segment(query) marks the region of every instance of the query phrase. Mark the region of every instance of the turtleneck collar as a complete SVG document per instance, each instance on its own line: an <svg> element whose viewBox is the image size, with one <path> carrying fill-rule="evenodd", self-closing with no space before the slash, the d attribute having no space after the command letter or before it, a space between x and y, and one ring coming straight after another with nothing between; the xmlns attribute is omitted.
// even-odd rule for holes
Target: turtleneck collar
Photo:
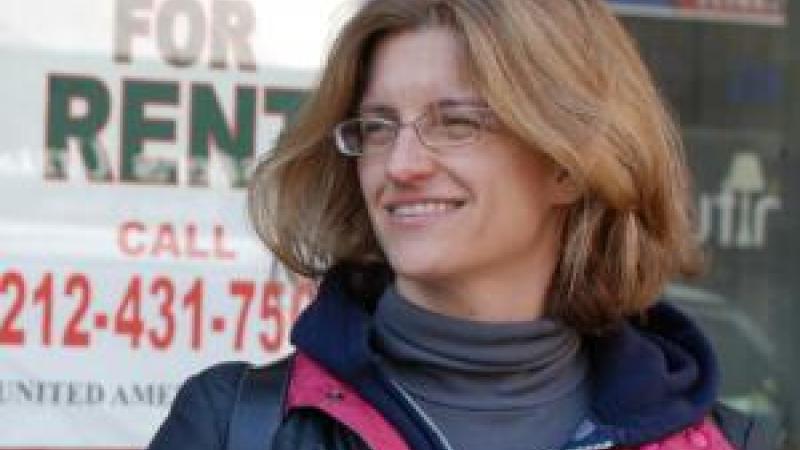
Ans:
<svg viewBox="0 0 800 450"><path fill-rule="evenodd" d="M375 344L391 373L412 393L421 398L453 407L477 410L506 410L539 406L553 402L573 393L585 378L587 369L587 358L581 348L581 339L578 333L560 322L546 318L533 321L500 323L478 322L454 318L423 309L399 295L394 287L389 287L379 301L375 317Z"/></svg>

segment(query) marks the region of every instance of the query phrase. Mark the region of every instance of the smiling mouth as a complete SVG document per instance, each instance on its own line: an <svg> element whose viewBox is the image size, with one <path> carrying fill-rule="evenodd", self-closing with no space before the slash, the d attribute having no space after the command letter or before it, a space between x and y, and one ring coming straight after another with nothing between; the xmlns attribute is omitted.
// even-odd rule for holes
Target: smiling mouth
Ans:
<svg viewBox="0 0 800 450"><path fill-rule="evenodd" d="M435 216L451 212L464 206L465 202L457 200L431 200L418 202L386 205L385 209L391 216L399 218L412 217L424 217Z"/></svg>

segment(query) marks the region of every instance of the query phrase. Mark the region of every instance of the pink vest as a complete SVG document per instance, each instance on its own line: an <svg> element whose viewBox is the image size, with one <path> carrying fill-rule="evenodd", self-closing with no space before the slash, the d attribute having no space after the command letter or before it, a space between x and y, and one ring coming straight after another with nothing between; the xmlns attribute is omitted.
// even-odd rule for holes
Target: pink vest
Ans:
<svg viewBox="0 0 800 450"><path fill-rule="evenodd" d="M302 407L309 407L323 411L353 431L371 448L377 450L411 450L397 430L386 421L383 416L348 385L340 381L313 360L299 352L295 357L291 372L286 404L287 410ZM697 424L656 442L649 443L632 449L619 448L616 450L734 450L711 419L707 417Z"/></svg>

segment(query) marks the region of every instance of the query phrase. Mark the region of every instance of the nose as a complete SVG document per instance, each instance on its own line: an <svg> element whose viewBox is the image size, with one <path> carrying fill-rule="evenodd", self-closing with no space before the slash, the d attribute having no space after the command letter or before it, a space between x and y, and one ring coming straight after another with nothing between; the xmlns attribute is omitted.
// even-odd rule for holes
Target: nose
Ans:
<svg viewBox="0 0 800 450"><path fill-rule="evenodd" d="M399 184L409 184L429 177L435 172L436 163L430 151L420 140L413 126L406 126L399 130L393 147L390 151L386 163L386 169L387 177L392 181Z"/></svg>

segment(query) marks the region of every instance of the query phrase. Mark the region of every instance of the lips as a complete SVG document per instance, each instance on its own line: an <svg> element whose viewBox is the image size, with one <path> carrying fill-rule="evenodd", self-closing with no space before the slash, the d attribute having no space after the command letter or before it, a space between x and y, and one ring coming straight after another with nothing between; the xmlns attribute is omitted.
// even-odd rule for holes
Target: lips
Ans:
<svg viewBox="0 0 800 450"><path fill-rule="evenodd" d="M388 202L384 209L393 217L400 218L431 217L449 213L463 206L465 202L461 200L441 199L427 199L427 200L395 202Z"/></svg>

